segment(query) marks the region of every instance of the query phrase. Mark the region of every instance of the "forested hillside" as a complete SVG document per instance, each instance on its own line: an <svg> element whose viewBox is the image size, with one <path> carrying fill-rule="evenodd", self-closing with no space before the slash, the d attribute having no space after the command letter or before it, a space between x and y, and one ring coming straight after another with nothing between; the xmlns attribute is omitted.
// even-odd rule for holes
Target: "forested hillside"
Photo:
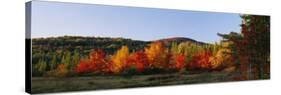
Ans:
<svg viewBox="0 0 281 95"><path fill-rule="evenodd" d="M123 38L119 38L99 37L92 37L72 36L63 36L59 37L37 38L32 38L32 58L33 72L33 76L38 76L44 75L44 72L57 68L58 65L62 63L68 63L72 65L73 66L79 63L80 58L87 58L89 53L94 50L103 50L107 55L111 55L113 54L119 49L123 46L127 46L129 51L129 52L142 51L143 51L145 47L154 42L159 42L164 43L163 45L168 48L172 46L172 44L178 44L182 42L187 42L198 45L206 45L205 43L196 41L188 38L179 37L163 39L152 41L142 41Z"/></svg>

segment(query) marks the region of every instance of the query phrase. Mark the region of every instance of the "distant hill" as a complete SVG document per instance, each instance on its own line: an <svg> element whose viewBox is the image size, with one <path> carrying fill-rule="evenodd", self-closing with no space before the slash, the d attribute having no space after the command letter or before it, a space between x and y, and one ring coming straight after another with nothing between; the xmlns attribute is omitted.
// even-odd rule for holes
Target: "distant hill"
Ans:
<svg viewBox="0 0 281 95"><path fill-rule="evenodd" d="M157 42L161 42L165 44L166 45L168 45L172 43L173 42L178 43L185 42L189 42L201 45L206 45L207 43L202 42L194 40L189 38L183 37L173 37L171 38L167 38L163 39L155 40Z"/></svg>

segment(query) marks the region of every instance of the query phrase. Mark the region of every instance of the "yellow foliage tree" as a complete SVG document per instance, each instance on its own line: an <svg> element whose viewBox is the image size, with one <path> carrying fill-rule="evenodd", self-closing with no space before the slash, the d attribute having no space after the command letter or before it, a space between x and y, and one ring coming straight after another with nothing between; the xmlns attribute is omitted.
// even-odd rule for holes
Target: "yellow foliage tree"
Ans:
<svg viewBox="0 0 281 95"><path fill-rule="evenodd" d="M231 50L227 48L225 48L229 46L229 43L225 42L221 44L223 46L219 48L218 48L209 59L210 64L212 69L221 69L229 66L233 64L230 64L234 62L231 62L232 60L231 54L230 56Z"/></svg>
<svg viewBox="0 0 281 95"><path fill-rule="evenodd" d="M112 70L114 73L118 73L122 71L123 70L125 65L127 64L127 60L129 56L129 50L127 46L122 46L121 49L118 50L111 58L111 59L113 63L112 64Z"/></svg>
<svg viewBox="0 0 281 95"><path fill-rule="evenodd" d="M149 63L149 67L152 68L161 68L165 65L162 65L165 63L163 63L165 60L167 51L166 50L163 46L164 45L160 42L153 42L155 43L152 43L148 46L150 47L145 48L145 53L147 56Z"/></svg>

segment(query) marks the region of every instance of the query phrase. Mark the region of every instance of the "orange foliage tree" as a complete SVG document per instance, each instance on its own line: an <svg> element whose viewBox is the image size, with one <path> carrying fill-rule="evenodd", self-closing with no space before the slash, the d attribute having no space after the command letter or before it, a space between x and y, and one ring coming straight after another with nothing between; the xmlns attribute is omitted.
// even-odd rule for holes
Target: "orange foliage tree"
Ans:
<svg viewBox="0 0 281 95"><path fill-rule="evenodd" d="M145 47L145 53L147 56L149 63L148 61L149 65L148 64L149 68L163 68L167 66L165 66L166 64L164 63L168 63L166 62L170 60L168 58L168 60L166 59L170 56L166 53L166 49L164 48L162 43L160 42L153 42L155 43L151 43L146 49Z"/></svg>
<svg viewBox="0 0 281 95"><path fill-rule="evenodd" d="M56 74L55 72L54 76L63 77L66 75L65 65L63 64L59 64L56 69Z"/></svg>

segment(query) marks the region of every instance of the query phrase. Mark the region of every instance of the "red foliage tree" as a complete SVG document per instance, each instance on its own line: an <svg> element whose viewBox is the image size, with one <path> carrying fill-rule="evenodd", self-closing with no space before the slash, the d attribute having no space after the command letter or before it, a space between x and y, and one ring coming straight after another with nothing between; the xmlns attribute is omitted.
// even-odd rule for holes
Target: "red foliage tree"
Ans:
<svg viewBox="0 0 281 95"><path fill-rule="evenodd" d="M90 64L88 60L80 60L79 65L78 63L75 69L75 72L78 73L87 73L91 72Z"/></svg>
<svg viewBox="0 0 281 95"><path fill-rule="evenodd" d="M181 70L184 68L185 56L182 54L178 54L180 55L176 55L175 58L175 65L176 69L180 71Z"/></svg>
<svg viewBox="0 0 281 95"><path fill-rule="evenodd" d="M110 64L109 63L106 59L106 57L105 59L106 55L105 52L101 50L96 50L98 51L93 51L89 53L90 58L88 59L84 59L80 60L80 63L76 66L75 71L78 73L87 73L91 72L98 73L109 72L110 70L108 69Z"/></svg>
<svg viewBox="0 0 281 95"><path fill-rule="evenodd" d="M132 54L131 55L129 59L129 62L127 63L130 63L134 64L136 69L138 72L142 72L145 68L146 67L148 66L148 59L146 55L143 51L138 51Z"/></svg>
<svg viewBox="0 0 281 95"><path fill-rule="evenodd" d="M192 55L192 59L190 61L187 66L188 66L189 69L210 69L210 64L209 59L211 55L211 52L208 50L204 50L206 51L203 51L196 53Z"/></svg>

